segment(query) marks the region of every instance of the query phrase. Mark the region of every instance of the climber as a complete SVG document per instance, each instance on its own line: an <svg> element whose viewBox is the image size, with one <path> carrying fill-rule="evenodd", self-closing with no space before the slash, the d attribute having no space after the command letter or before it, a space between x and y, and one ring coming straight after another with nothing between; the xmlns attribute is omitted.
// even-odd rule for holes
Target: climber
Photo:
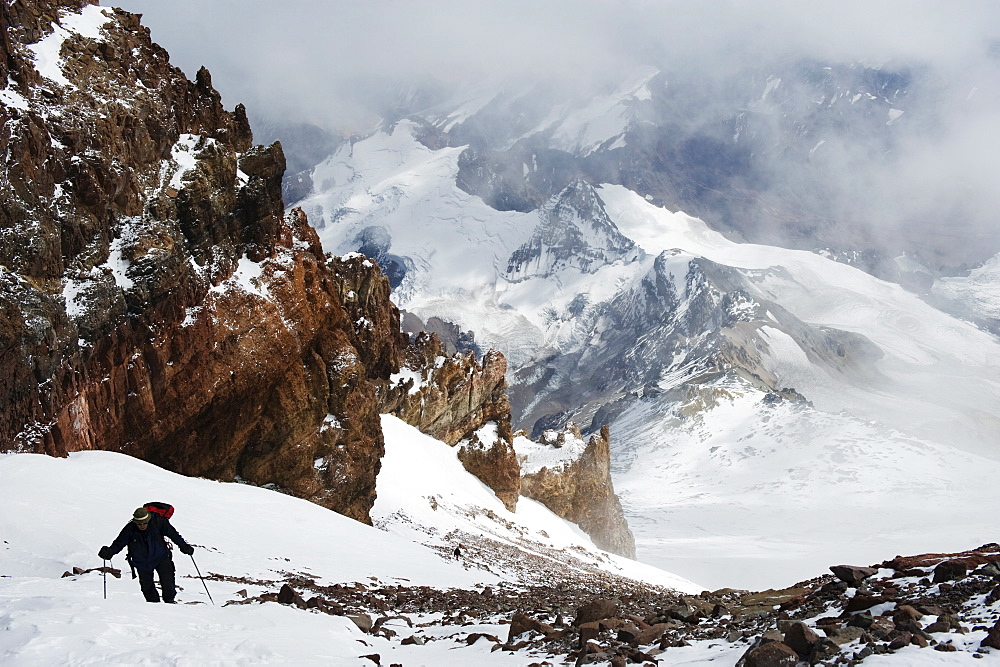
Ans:
<svg viewBox="0 0 1000 667"><path fill-rule="evenodd" d="M164 603L175 603L176 592L175 579L175 569L166 537L169 537L178 547L181 552L187 555L193 554L194 548L187 543L170 523L168 518L155 511L151 511L144 507L135 509L131 520L124 526L119 535L110 546L103 546L97 554L106 561L128 546L127 560L133 569L133 578L137 570L141 590L147 602L159 602L160 598L153 581L154 571L158 574Z"/></svg>

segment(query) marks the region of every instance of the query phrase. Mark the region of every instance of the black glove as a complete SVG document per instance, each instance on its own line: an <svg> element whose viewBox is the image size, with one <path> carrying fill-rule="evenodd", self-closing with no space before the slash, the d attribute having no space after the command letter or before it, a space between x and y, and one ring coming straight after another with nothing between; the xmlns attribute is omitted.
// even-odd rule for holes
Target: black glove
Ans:
<svg viewBox="0 0 1000 667"><path fill-rule="evenodd" d="M188 544L179 545L179 550L184 554L189 556L193 554L194 548Z"/></svg>
<svg viewBox="0 0 1000 667"><path fill-rule="evenodd" d="M104 546L98 551L98 556L102 558L102 560L107 560L111 559L113 554L112 554L109 546Z"/></svg>

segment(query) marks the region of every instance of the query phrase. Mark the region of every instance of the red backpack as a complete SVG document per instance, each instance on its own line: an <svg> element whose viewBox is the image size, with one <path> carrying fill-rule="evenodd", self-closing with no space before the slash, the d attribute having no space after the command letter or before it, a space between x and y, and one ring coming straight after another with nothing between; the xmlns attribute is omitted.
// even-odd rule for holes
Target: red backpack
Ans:
<svg viewBox="0 0 1000 667"><path fill-rule="evenodd" d="M159 502L149 502L143 505L143 508L150 512L153 512L160 515L169 520L174 515L174 507L170 504Z"/></svg>

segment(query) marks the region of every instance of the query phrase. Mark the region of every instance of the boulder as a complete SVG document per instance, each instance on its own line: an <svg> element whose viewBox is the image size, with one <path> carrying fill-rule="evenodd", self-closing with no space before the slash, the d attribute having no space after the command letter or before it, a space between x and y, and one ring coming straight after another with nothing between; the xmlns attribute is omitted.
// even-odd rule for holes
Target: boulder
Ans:
<svg viewBox="0 0 1000 667"><path fill-rule="evenodd" d="M983 647L996 649L1000 650L1000 621L997 621L988 633L986 637L982 640L981 645Z"/></svg>
<svg viewBox="0 0 1000 667"><path fill-rule="evenodd" d="M1000 565L994 562L990 562L983 565L973 572L975 575L993 578L997 578L1000 577Z"/></svg>
<svg viewBox="0 0 1000 667"><path fill-rule="evenodd" d="M618 640L622 642L627 643L634 647L648 645L659 640L670 628L670 625L664 623L651 626L641 629L634 626L630 626L619 629L618 634Z"/></svg>
<svg viewBox="0 0 1000 667"><path fill-rule="evenodd" d="M373 620L368 614L360 613L362 614L351 614L346 616L363 632L370 633L374 625Z"/></svg>
<svg viewBox="0 0 1000 667"><path fill-rule="evenodd" d="M579 624L579 641L581 646L586 646L588 642L597 638L600 633L599 623L595 621Z"/></svg>
<svg viewBox="0 0 1000 667"><path fill-rule="evenodd" d="M277 601L282 604L290 604L303 609L307 608L307 604L298 592L297 593L289 584L283 584L278 594Z"/></svg>
<svg viewBox="0 0 1000 667"><path fill-rule="evenodd" d="M511 620L508 637L508 644L512 642L516 637L526 632L532 631L547 635L555 631L552 626L541 622L521 612L515 612Z"/></svg>
<svg viewBox="0 0 1000 667"><path fill-rule="evenodd" d="M814 644L812 654L809 661L812 665L835 659L840 653L840 647L832 640L828 638L822 638Z"/></svg>
<svg viewBox="0 0 1000 667"><path fill-rule="evenodd" d="M615 601L601 598L597 598L585 604L577 609L577 613L572 625L579 627L586 622L597 621L617 616L618 610L618 605Z"/></svg>
<svg viewBox="0 0 1000 667"><path fill-rule="evenodd" d="M950 632L951 628L951 624L944 620L938 620L924 628L924 631L931 634Z"/></svg>
<svg viewBox="0 0 1000 667"><path fill-rule="evenodd" d="M784 635L784 643L793 649L801 656L807 657L811 654L813 645L821 638L811 629L803 623L799 622L791 625Z"/></svg>
<svg viewBox="0 0 1000 667"><path fill-rule="evenodd" d="M769 642L753 648L744 654L738 663L739 667L794 667L799 663L800 658L796 651L784 643L778 642Z"/></svg>
<svg viewBox="0 0 1000 667"><path fill-rule="evenodd" d="M857 627L864 629L866 629L872 626L875 620L872 615L866 612L860 612L862 613L855 614L848 623L848 626Z"/></svg>
<svg viewBox="0 0 1000 667"><path fill-rule="evenodd" d="M895 637L890 641L888 646L890 650L895 651L911 644L913 635L908 632L897 632Z"/></svg>
<svg viewBox="0 0 1000 667"><path fill-rule="evenodd" d="M899 605L894 611L892 615L893 621L898 624L901 622L909 620L914 621L920 620L924 615L912 605Z"/></svg>
<svg viewBox="0 0 1000 667"><path fill-rule="evenodd" d="M856 595L848 601L845 607L845 612L852 612L863 611L888 601L884 598L880 596L860 595Z"/></svg>
<svg viewBox="0 0 1000 667"><path fill-rule="evenodd" d="M877 568L842 565L836 565L829 568L838 579L852 586L856 586L869 577L873 576L878 572Z"/></svg>
<svg viewBox="0 0 1000 667"><path fill-rule="evenodd" d="M963 561L957 560L947 560L939 564L934 568L933 575L933 583L940 583L958 580L965 578L967 574L967 566Z"/></svg>
<svg viewBox="0 0 1000 667"><path fill-rule="evenodd" d="M661 639L671 629L672 625L667 623L654 625L642 630L634 639L632 644L636 646L646 646Z"/></svg>
<svg viewBox="0 0 1000 667"><path fill-rule="evenodd" d="M879 640L886 640L894 630L895 626L891 619L884 617L878 617L873 619L872 623L866 629L871 636Z"/></svg>
<svg viewBox="0 0 1000 667"><path fill-rule="evenodd" d="M837 645L839 646L847 644L860 638L865 634L865 630L859 627L853 626L848 626L839 630L828 638Z"/></svg>

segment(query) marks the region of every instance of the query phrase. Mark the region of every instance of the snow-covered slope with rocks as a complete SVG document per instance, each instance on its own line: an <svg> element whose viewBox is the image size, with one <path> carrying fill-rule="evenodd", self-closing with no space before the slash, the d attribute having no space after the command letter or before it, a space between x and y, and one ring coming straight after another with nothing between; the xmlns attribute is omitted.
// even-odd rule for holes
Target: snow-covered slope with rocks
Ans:
<svg viewBox="0 0 1000 667"><path fill-rule="evenodd" d="M506 511L490 490L463 470L454 450L391 417L385 417L386 454L378 481L379 497L373 516L380 531L308 502L257 487L180 476L128 456L107 452L81 452L64 459L32 454L0 455L0 620L0 662L10 665L49 664L250 664L269 663L371 665L372 661L358 656L380 653L385 664L523 664L524 656L491 652L492 644L443 641L411 646L362 632L347 616L312 613L276 604L238 604L242 601L276 589L285 581L309 580L320 586L362 586L371 590L399 584L443 590L526 585L555 576L566 582L575 576L623 577L648 586L695 592L699 587L677 576L597 550L579 530L528 499L521 499L516 515ZM137 505L156 499L173 503L177 509L172 523L195 548L194 561L175 552L181 605L173 608L144 602L121 554L110 562L125 574L106 578L98 571L63 578L63 572L100 567L97 550L112 541ZM431 611L417 620L429 626L411 630L399 617L387 623L397 631L429 637L451 634ZM505 634L503 626L488 622L462 630ZM197 577L194 562L206 578L213 605ZM457 543L465 550L460 561L450 556Z"/></svg>
<svg viewBox="0 0 1000 667"><path fill-rule="evenodd" d="M386 451L374 516L378 527L367 526L309 502L258 487L179 476L134 458L109 452L80 452L63 459L34 454L0 455L0 662L6 665L83 664L512 665L574 659L584 629L569 625L580 603L613 591L623 609L594 640L594 656L631 655L668 664L733 666L758 644L761 632L773 630L779 604L785 619L785 645L798 646L791 625L801 622L828 657L867 655L864 665L965 665L973 654L992 665L999 659L997 609L1000 604L995 543L964 554L897 558L859 574L868 581L846 584L827 574L782 591L700 593L689 580L596 550L575 528L525 498L511 515L487 488L463 471L452 449L391 417L385 417ZM115 537L134 506L155 498L175 504L174 526L196 547L193 560L175 553L180 605L144 603L119 554L103 573L94 551ZM898 629L913 616L900 616L915 603L922 635L942 650L931 650ZM631 625L642 607L653 625ZM859 631L867 614L871 635ZM454 545L461 544L461 558L452 558Z"/></svg>
<svg viewBox="0 0 1000 667"><path fill-rule="evenodd" d="M538 433L572 419L592 431L610 422L616 483L636 535L639 557L719 586L779 585L826 562L832 550L846 560L870 558L871 550L908 551L963 547L984 541L982 511L1000 499L992 481L1000 470L997 424L1000 419L1000 344L993 335L932 307L901 287L815 253L733 242L698 219L660 208L621 186L574 183L532 212L497 211L455 186L461 148L427 148L426 127L406 120L340 151L316 169L315 190L299 204L308 212L327 249L340 253L358 249L364 229L378 228L383 251L405 267L393 295L401 308L426 319L434 315L473 332L480 346L500 348L510 359L511 400L519 426ZM573 216L550 215L567 201L577 202ZM584 229L608 231L600 238L577 233Z"/></svg>

